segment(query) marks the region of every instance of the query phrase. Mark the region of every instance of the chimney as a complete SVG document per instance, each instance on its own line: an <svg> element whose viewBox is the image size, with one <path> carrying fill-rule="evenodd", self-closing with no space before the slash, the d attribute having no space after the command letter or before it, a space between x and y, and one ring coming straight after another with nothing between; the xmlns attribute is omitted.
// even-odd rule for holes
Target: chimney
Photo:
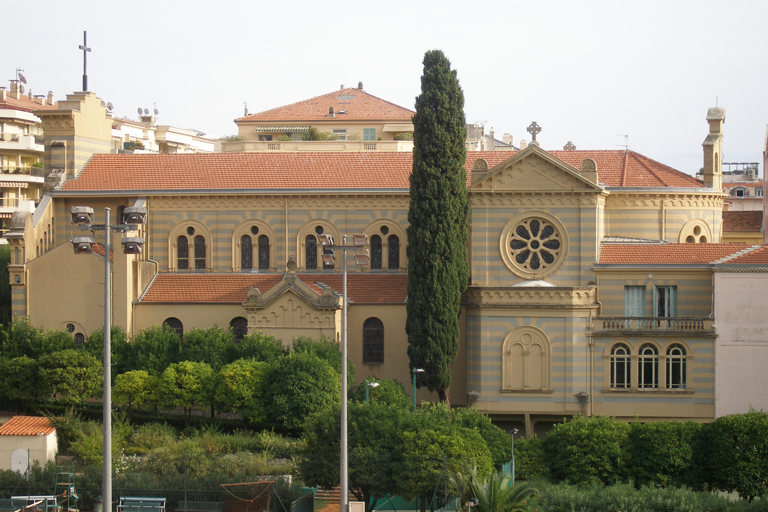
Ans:
<svg viewBox="0 0 768 512"><path fill-rule="evenodd" d="M49 91L46 99L46 103L51 106L55 104L54 97L52 91Z"/></svg>
<svg viewBox="0 0 768 512"><path fill-rule="evenodd" d="M502 140L505 144L507 144L511 146L513 146L513 137L511 134L505 133Z"/></svg>
<svg viewBox="0 0 768 512"><path fill-rule="evenodd" d="M358 84L358 90L362 91L363 89L363 83L360 81Z"/></svg>
<svg viewBox="0 0 768 512"><path fill-rule="evenodd" d="M343 90L344 88L344 84L341 84L340 86L340 90Z"/></svg>
<svg viewBox="0 0 768 512"><path fill-rule="evenodd" d="M725 109L716 107L708 109L707 119L710 128L709 133L702 144L704 151L703 179L706 186L713 189L722 191L722 172L721 168L722 156L722 126L725 121Z"/></svg>
<svg viewBox="0 0 768 512"><path fill-rule="evenodd" d="M34 100L36 104L43 105L45 101L45 96L41 95L35 95Z"/></svg>
<svg viewBox="0 0 768 512"><path fill-rule="evenodd" d="M33 95L31 89L28 92L28 97L29 99L33 99Z"/></svg>
<svg viewBox="0 0 768 512"><path fill-rule="evenodd" d="M19 99L21 94L20 90L21 88L21 84L19 80L11 80L11 87L10 92L11 98L15 99Z"/></svg>
<svg viewBox="0 0 768 512"><path fill-rule="evenodd" d="M332 106L329 107L329 112L328 117L331 118L335 117L335 114L334 107Z"/></svg>
<svg viewBox="0 0 768 512"><path fill-rule="evenodd" d="M527 148L528 147L528 143L527 140L521 140L520 143L520 149L523 150Z"/></svg>
<svg viewBox="0 0 768 512"><path fill-rule="evenodd" d="M4 87L0 87L0 100L2 101L6 101L7 99L7 92L5 88Z"/></svg>

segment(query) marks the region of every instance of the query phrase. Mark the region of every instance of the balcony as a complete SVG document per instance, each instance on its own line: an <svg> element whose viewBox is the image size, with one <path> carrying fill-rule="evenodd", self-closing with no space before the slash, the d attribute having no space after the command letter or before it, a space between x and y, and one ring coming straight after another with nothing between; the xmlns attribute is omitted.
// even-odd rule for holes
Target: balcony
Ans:
<svg viewBox="0 0 768 512"><path fill-rule="evenodd" d="M28 151L42 154L44 151L43 137L39 135L24 135L16 133L10 133L0 132L0 149L19 151Z"/></svg>
<svg viewBox="0 0 768 512"><path fill-rule="evenodd" d="M625 334L656 333L695 334L693 333L713 334L714 319L705 317L596 317L593 326L593 332L613 332Z"/></svg>
<svg viewBox="0 0 768 512"><path fill-rule="evenodd" d="M28 166L0 166L0 174L7 175L21 175L38 177L43 178L44 176L44 170L43 168Z"/></svg>
<svg viewBox="0 0 768 512"><path fill-rule="evenodd" d="M380 151L400 151L409 152L413 151L413 141L399 140L367 141L336 140L338 141L248 141L222 142L222 152L347 152Z"/></svg>

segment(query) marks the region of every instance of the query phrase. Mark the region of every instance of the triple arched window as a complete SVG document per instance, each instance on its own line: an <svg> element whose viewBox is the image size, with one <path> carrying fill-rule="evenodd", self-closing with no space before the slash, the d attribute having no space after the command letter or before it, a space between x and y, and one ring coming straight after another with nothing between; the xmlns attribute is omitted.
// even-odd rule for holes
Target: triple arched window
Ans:
<svg viewBox="0 0 768 512"><path fill-rule="evenodd" d="M687 390L687 362L689 355L689 351L682 343L672 342L665 348L660 347L655 343L646 342L639 345L638 351L634 354L628 343L619 342L610 346L607 357L607 371L610 380L608 389L619 390L629 389L646 390L658 390L663 381L665 390Z"/></svg>

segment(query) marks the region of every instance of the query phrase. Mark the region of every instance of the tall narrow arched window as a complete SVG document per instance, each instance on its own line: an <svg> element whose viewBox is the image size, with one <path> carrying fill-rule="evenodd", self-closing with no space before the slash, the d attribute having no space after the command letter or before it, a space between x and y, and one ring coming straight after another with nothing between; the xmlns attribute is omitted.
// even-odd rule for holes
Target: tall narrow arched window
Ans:
<svg viewBox="0 0 768 512"><path fill-rule="evenodd" d="M388 237L388 269L393 270L398 270L400 266L400 256L399 237L393 234Z"/></svg>
<svg viewBox="0 0 768 512"><path fill-rule="evenodd" d="M180 270L185 270L189 268L189 253L188 240L186 236L181 235L177 239L177 268Z"/></svg>
<svg viewBox="0 0 768 512"><path fill-rule="evenodd" d="M84 344L85 340L85 338L84 334L80 333L76 333L74 339L75 337L75 342L76 348L82 348Z"/></svg>
<svg viewBox="0 0 768 512"><path fill-rule="evenodd" d="M317 269L317 238L313 235L307 235L305 241L305 252L306 256L305 267L308 270L312 270Z"/></svg>
<svg viewBox="0 0 768 512"><path fill-rule="evenodd" d="M253 264L252 258L253 254L252 245L252 240L250 235L245 235L241 237L241 269L249 271L252 270Z"/></svg>
<svg viewBox="0 0 768 512"><path fill-rule="evenodd" d="M269 237L266 235L261 235L258 239L258 266L259 270L269 270L270 262L270 252Z"/></svg>
<svg viewBox="0 0 768 512"><path fill-rule="evenodd" d="M246 318L242 317L236 317L231 320L229 325L233 332L234 336L236 342L240 342L247 335L248 329L248 323Z"/></svg>
<svg viewBox="0 0 768 512"><path fill-rule="evenodd" d="M205 238L201 235L197 235L194 239L195 270L205 270L206 266L206 255Z"/></svg>
<svg viewBox="0 0 768 512"><path fill-rule="evenodd" d="M686 389L686 350L681 344L674 344L667 350L666 369L666 385L667 389Z"/></svg>
<svg viewBox="0 0 768 512"><path fill-rule="evenodd" d="M647 344L641 347L639 351L638 364L638 389L658 389L658 351L653 345Z"/></svg>
<svg viewBox="0 0 768 512"><path fill-rule="evenodd" d="M374 235L370 237L371 257L371 269L378 270L382 269L382 238L378 235Z"/></svg>
<svg viewBox="0 0 768 512"><path fill-rule="evenodd" d="M171 329L181 340L184 331L182 322L177 318L171 317L166 319L163 323L164 328Z"/></svg>
<svg viewBox="0 0 768 512"><path fill-rule="evenodd" d="M382 364L384 361L384 327L382 321L377 318L373 317L366 320L363 325L363 364Z"/></svg>
<svg viewBox="0 0 768 512"><path fill-rule="evenodd" d="M617 344L611 349L610 364L610 387L613 389L629 389L630 385L630 350L625 344Z"/></svg>

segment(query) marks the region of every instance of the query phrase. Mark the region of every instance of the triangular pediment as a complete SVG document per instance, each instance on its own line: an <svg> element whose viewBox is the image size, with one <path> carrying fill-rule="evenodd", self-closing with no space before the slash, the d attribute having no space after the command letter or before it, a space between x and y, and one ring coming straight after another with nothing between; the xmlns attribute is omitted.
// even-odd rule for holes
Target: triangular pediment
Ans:
<svg viewBox="0 0 768 512"><path fill-rule="evenodd" d="M276 285L262 294L260 290L256 288L251 288L248 292L243 306L246 310L253 309L263 309L287 295L293 296L308 306L315 309L336 309L340 308L339 300L335 295L331 288L326 288L319 294L305 283L296 277L295 273L289 271L284 278Z"/></svg>
<svg viewBox="0 0 768 512"><path fill-rule="evenodd" d="M480 192L484 191L535 192L582 192L586 191L601 192L602 188L589 180L577 169L536 146L529 147L485 172L473 172L470 190Z"/></svg>

